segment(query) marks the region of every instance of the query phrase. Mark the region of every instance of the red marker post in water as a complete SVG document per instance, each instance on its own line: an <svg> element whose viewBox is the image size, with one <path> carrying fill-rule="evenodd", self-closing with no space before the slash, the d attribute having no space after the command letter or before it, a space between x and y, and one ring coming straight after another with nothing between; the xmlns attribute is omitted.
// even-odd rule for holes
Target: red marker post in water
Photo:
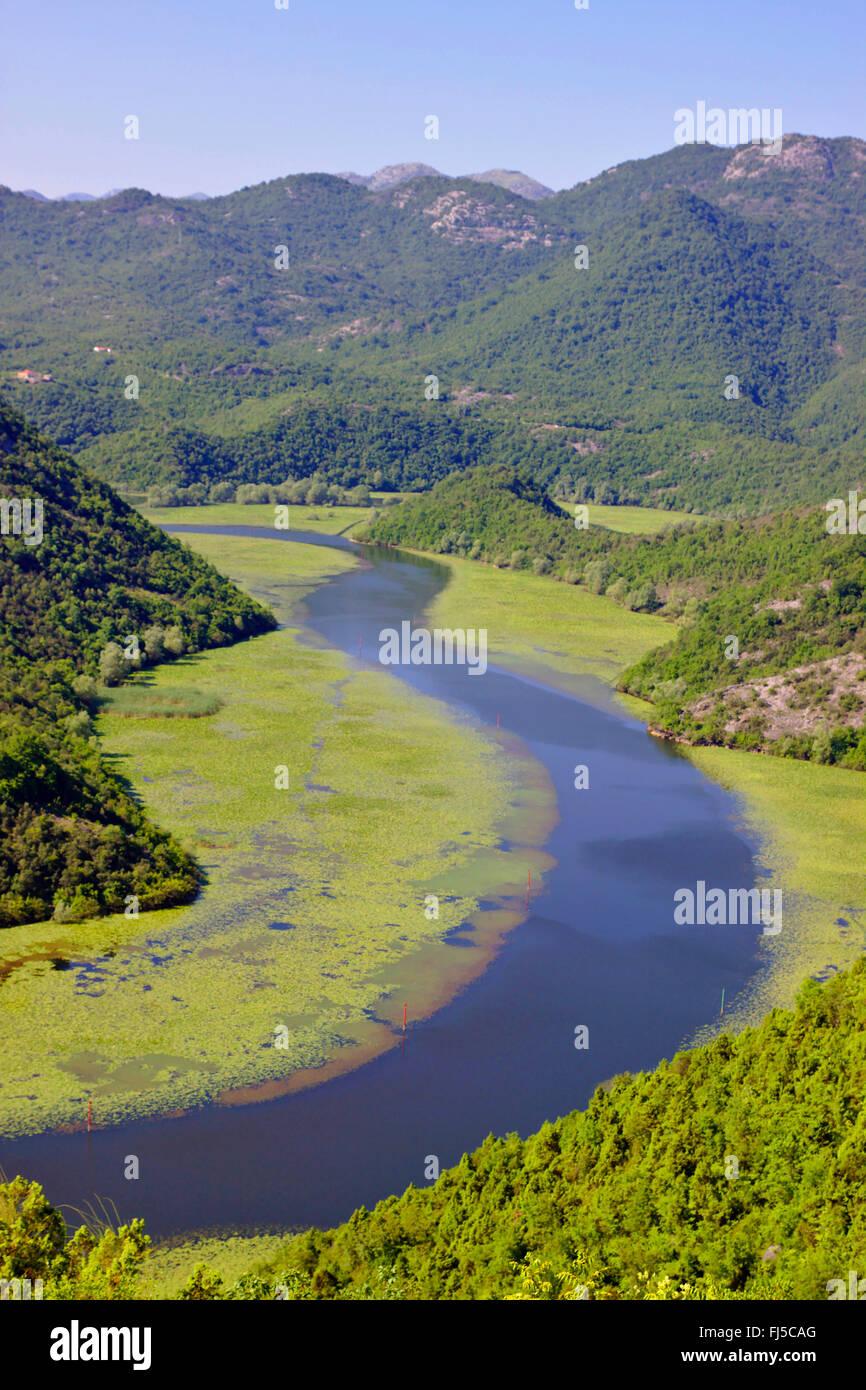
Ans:
<svg viewBox="0 0 866 1390"><path fill-rule="evenodd" d="M407 1008L406 1004L404 1002L403 1017L403 1031L405 1032L406 1028L406 1024Z"/></svg>

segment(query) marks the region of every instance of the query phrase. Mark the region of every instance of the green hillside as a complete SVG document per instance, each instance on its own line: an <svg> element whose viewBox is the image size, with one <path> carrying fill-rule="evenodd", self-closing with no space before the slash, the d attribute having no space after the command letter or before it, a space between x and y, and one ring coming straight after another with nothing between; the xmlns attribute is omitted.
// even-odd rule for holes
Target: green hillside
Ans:
<svg viewBox="0 0 866 1390"><path fill-rule="evenodd" d="M652 723L657 731L688 742L720 744L866 769L866 536L828 533L826 511L789 511L758 520L683 522L659 536L627 535L593 524L582 530L526 476L513 470L473 469L386 511L365 532L376 541L442 554L452 553L514 570L529 570L601 593L635 611L655 612L676 622L670 644L651 652L622 676L621 687L657 704Z"/></svg>
<svg viewBox="0 0 866 1390"><path fill-rule="evenodd" d="M851 485L862 456L866 273L857 252L866 218L863 141L791 135L773 159L750 147L681 146L653 159L632 161L542 202L472 179L417 178L377 192L328 175L296 175L206 201L168 199L135 189L87 203L48 203L0 189L0 380L20 408L106 479L128 483L280 483L313 461L327 484L414 487L476 462L528 466L539 482L570 479L592 499L736 514L818 501ZM588 246L589 268L575 269L575 246ZM739 377L739 397L725 400L725 379ZM439 397L425 398L435 375ZM18 382L25 367L40 379Z"/></svg>
<svg viewBox="0 0 866 1390"><path fill-rule="evenodd" d="M569 218L577 225L599 230L622 219L640 200L653 197L668 189L683 189L740 216L773 225L791 240L808 244L810 251L840 273L862 284L863 266L860 250L866 229L866 203L862 183L866 152L863 141L852 137L823 138L793 133L784 136L781 152L770 157L749 143L734 150L709 144L686 144L646 159L626 161L544 202L545 214Z"/></svg>
<svg viewBox="0 0 866 1390"><path fill-rule="evenodd" d="M136 669L181 657L184 653L227 644L273 627L273 617L199 558L151 525L6 407L0 405L0 481L3 498L43 505L42 536L14 533L14 511L8 514L0 551L0 926L46 919L73 921L121 909L135 896L144 910L188 900L197 893L201 874L191 857L150 822L119 776L99 754L91 720L109 685L118 685Z"/></svg>

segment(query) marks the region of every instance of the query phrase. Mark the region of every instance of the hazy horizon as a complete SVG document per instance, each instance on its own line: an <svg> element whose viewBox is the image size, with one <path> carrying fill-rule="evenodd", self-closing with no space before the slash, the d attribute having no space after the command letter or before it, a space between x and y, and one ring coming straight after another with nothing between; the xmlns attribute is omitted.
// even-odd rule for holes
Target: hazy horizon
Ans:
<svg viewBox="0 0 866 1390"><path fill-rule="evenodd" d="M432 160L394 160L373 169L348 169L334 170L317 168L293 170L275 174L270 178L257 181L263 183L294 176L323 174L333 177L345 177L350 174L369 177L384 169L406 164L432 164ZM96 193L89 189L68 188L63 193L50 195L34 185L11 190L23 194L39 193L49 201L58 201L84 194L98 200L141 185L129 184L124 186ZM466 178L485 172L502 171L524 175L543 184L529 168L517 169L505 164L491 164L484 170L462 170L453 172L433 166L441 176L448 178ZM204 189L195 188L183 193L167 193L157 188L145 188L152 195L172 199L199 197L210 199L230 195L256 185L245 184L214 194ZM835 135L822 135L809 131L785 131L785 138L832 140L847 139L864 140L862 136L849 134ZM609 168L638 159L655 158L679 147L672 144L666 148L638 156L626 155ZM552 193L562 192L587 180L577 179L558 188L552 188ZM606 170L599 169L586 177L590 179L597 177ZM730 149L732 154L736 146L713 146Z"/></svg>

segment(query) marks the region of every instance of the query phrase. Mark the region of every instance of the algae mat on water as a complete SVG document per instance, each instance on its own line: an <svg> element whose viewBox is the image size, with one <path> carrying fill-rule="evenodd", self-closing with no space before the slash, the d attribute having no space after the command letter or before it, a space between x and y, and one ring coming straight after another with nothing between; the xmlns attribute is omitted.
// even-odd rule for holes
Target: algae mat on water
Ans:
<svg viewBox="0 0 866 1390"><path fill-rule="evenodd" d="M152 688L191 689L222 701L217 714L193 719L102 715L99 728L104 746L157 820L197 853L209 882L190 907L64 926L49 923L6 930L0 942L0 1132L12 1135L83 1123L90 1100L97 1125L176 1111L246 1089L250 1096L285 1087L305 1069L357 1063L395 1040L385 1016L395 1021L405 998L417 1019L456 983L452 971L485 954L433 945L518 875L500 840L526 822L527 803L544 804L548 792L538 780L524 796L508 782L499 745L385 672L358 667L340 654L307 646L290 626L248 642L179 661L151 673ZM194 536L193 545L256 593L267 592L284 622L298 596L323 577L357 563L353 556L269 540ZM441 895L438 921L424 911L430 893ZM288 768L288 789L275 786L279 766ZM411 969L412 959L425 961L423 975ZM400 998L382 1003L399 984Z"/></svg>

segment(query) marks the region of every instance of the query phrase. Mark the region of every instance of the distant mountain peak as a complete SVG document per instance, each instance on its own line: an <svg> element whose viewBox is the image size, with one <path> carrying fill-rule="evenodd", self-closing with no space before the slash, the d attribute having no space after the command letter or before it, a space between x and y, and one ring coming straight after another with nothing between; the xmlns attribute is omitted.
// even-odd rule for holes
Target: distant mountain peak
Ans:
<svg viewBox="0 0 866 1390"><path fill-rule="evenodd" d="M439 171L426 164L414 162L406 162L384 166L368 176L347 172L336 175L357 186L363 186L373 191L382 191L396 186L411 179L426 177L444 177Z"/></svg>
<svg viewBox="0 0 866 1390"><path fill-rule="evenodd" d="M336 176L358 186L365 187L373 191L386 190L413 179L429 177L453 178L430 166L422 163L406 162L384 166L371 175L366 176L351 172L340 172ZM505 189L529 200L539 200L553 195L553 190L520 171L495 168L484 172L458 176L492 184Z"/></svg>
<svg viewBox="0 0 866 1390"><path fill-rule="evenodd" d="M467 176L476 181L494 184L529 200L540 200L554 195L554 190L525 174L520 171L497 168Z"/></svg>

